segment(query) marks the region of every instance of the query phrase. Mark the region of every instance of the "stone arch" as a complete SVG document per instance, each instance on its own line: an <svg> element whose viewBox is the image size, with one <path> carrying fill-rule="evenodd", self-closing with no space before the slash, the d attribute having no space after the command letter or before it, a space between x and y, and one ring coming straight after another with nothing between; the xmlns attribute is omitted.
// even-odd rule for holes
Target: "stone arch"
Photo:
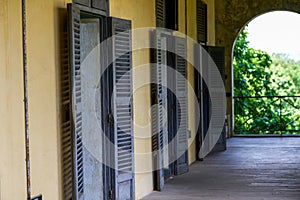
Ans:
<svg viewBox="0 0 300 200"><path fill-rule="evenodd" d="M219 0L215 5L215 13L216 45L225 47L225 71L227 78L225 84L227 96L227 113L233 116L233 110L232 93L233 89L232 70L232 50L236 39L241 29L250 21L259 16L269 12L276 11L289 11L294 12L300 14L300 0L235 0ZM233 120L231 119L231 124L233 124Z"/></svg>

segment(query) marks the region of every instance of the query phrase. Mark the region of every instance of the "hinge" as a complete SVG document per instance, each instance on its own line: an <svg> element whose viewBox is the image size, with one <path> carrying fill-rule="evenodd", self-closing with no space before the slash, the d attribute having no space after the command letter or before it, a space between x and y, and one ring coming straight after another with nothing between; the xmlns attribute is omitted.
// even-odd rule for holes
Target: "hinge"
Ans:
<svg viewBox="0 0 300 200"><path fill-rule="evenodd" d="M107 116L107 123L111 125L112 127L114 123L114 121L113 116L110 112Z"/></svg>
<svg viewBox="0 0 300 200"><path fill-rule="evenodd" d="M109 193L109 200L113 200L113 190L110 190Z"/></svg>
<svg viewBox="0 0 300 200"><path fill-rule="evenodd" d="M174 112L176 109L176 105L174 103L171 107Z"/></svg>
<svg viewBox="0 0 300 200"><path fill-rule="evenodd" d="M32 200L42 200L42 195L39 195L39 196L32 198Z"/></svg>

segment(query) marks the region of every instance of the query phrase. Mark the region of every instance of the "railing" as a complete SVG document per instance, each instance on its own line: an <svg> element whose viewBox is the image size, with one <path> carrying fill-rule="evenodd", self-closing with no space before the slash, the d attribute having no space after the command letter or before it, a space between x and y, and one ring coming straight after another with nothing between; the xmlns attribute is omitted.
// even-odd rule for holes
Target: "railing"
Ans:
<svg viewBox="0 0 300 200"><path fill-rule="evenodd" d="M234 97L234 108L235 112L234 123L235 128L234 133L239 134L300 134L300 96L252 96L248 97Z"/></svg>

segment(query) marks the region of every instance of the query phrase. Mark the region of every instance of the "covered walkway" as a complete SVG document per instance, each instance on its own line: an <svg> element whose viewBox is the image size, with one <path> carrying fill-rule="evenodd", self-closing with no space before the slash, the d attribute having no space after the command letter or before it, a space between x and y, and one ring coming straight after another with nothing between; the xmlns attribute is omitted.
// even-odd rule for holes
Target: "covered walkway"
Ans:
<svg viewBox="0 0 300 200"><path fill-rule="evenodd" d="M163 192L155 192L143 199L146 200L170 200L174 199L179 200L256 200L300 200L300 137L294 137L292 138L233 138L228 140L228 150L224 152L216 153L209 156L202 162L197 162L190 167L190 173L176 177L168 181Z"/></svg>

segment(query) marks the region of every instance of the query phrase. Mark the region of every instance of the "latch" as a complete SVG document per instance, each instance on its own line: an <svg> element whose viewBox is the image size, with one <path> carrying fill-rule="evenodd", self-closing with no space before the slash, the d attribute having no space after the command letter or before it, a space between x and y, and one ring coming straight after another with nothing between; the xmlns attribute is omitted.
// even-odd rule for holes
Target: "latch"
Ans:
<svg viewBox="0 0 300 200"><path fill-rule="evenodd" d="M113 200L113 190L110 190L109 193L109 199L112 200Z"/></svg>

